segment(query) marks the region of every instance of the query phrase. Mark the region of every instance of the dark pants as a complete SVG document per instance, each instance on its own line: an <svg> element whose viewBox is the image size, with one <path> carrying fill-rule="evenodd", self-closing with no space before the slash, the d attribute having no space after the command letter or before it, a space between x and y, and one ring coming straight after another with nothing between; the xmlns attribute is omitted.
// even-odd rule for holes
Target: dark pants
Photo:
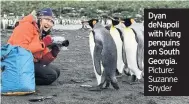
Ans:
<svg viewBox="0 0 189 104"><path fill-rule="evenodd" d="M35 63L35 77L36 85L49 85L55 81L59 76L60 74L60 70L55 67L56 66L51 65L43 66L43 65L39 63Z"/></svg>

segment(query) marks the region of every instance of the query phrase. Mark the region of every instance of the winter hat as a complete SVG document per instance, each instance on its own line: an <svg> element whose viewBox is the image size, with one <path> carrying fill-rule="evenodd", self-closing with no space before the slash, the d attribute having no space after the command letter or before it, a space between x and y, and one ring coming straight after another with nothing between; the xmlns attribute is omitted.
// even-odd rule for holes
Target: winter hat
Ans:
<svg viewBox="0 0 189 104"><path fill-rule="evenodd" d="M37 16L49 16L53 17L53 13L51 8L45 8L41 10L39 12L38 10Z"/></svg>

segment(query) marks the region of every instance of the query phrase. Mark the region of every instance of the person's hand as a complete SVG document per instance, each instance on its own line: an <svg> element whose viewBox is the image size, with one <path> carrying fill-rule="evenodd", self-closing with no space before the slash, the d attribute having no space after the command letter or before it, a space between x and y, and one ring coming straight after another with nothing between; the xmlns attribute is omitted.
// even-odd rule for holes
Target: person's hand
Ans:
<svg viewBox="0 0 189 104"><path fill-rule="evenodd" d="M45 36L43 39L42 39L46 47L52 44L52 39L50 35Z"/></svg>
<svg viewBox="0 0 189 104"><path fill-rule="evenodd" d="M52 49L51 52L53 57L56 57L60 51L59 47L55 44L53 44L51 48Z"/></svg>

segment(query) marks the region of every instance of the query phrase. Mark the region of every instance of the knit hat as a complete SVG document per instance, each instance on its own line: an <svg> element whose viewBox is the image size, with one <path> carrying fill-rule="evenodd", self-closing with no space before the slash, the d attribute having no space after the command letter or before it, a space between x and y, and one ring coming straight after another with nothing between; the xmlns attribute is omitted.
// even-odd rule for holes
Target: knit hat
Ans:
<svg viewBox="0 0 189 104"><path fill-rule="evenodd" d="M49 16L53 17L53 13L51 8L45 8L41 10L39 12L38 10L37 16Z"/></svg>

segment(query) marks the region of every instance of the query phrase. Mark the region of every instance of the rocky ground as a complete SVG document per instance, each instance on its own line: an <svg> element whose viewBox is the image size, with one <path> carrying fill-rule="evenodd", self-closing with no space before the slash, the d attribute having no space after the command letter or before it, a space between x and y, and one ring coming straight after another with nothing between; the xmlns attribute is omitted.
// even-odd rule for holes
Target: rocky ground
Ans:
<svg viewBox="0 0 189 104"><path fill-rule="evenodd" d="M129 76L124 75L118 79L118 83L120 87L120 90L116 90L111 87L102 91L89 91L88 88L82 87L80 85L96 85L96 81L93 69L92 61L90 53L88 39L88 35L89 31L79 29L75 30L57 30L52 33L58 35L62 35L71 42L67 50L62 50L56 60L52 64L56 65L61 71L61 74L59 79L51 85L47 86L36 86L36 93L31 95L23 96L1 96L1 104L189 104L189 97L185 97L163 96L144 96L144 81L140 81L140 83L131 85L129 84L130 80ZM28 102L29 99L37 97L41 97L42 96L44 97L49 96L54 96L50 99L47 99L43 101L39 102ZM11 31L7 32L1 32L1 44L4 44L11 33Z"/></svg>

